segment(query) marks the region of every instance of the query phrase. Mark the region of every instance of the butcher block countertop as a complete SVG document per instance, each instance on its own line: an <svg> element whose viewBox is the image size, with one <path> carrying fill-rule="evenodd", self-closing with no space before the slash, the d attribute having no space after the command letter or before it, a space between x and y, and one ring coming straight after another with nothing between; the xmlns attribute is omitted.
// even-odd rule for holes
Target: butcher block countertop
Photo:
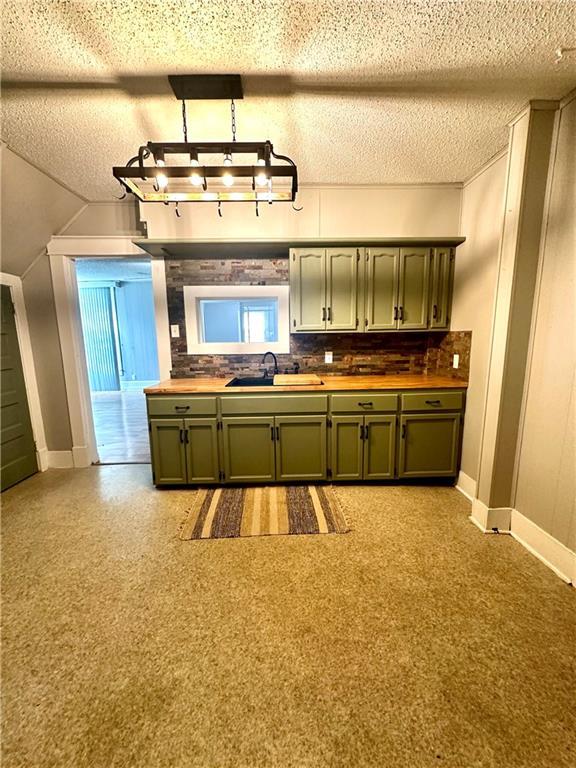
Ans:
<svg viewBox="0 0 576 768"><path fill-rule="evenodd" d="M222 378L192 378L170 379L144 389L145 393L149 395L218 394L277 392L306 392L310 391L321 392L365 390L430 389L462 389L467 387L467 382L446 376L411 374L377 375L319 375L323 384L314 384L282 386L226 387L226 384L234 377Z"/></svg>

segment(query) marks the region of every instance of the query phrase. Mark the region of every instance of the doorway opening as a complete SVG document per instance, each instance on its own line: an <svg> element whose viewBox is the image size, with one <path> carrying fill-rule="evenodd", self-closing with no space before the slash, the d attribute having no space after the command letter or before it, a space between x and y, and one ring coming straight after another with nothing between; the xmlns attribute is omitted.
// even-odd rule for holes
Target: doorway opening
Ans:
<svg viewBox="0 0 576 768"><path fill-rule="evenodd" d="M84 258L75 260L81 319L97 447L100 463L150 463L150 456L145 398L143 388L158 381L159 375L151 266L150 261L129 259L93 259Z"/></svg>

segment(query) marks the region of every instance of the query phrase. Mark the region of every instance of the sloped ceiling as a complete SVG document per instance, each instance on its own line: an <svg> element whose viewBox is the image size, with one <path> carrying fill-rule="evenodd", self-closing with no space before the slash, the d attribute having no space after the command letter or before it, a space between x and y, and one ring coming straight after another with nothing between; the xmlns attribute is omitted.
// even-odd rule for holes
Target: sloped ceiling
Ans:
<svg viewBox="0 0 576 768"><path fill-rule="evenodd" d="M239 140L272 139L276 150L293 157L298 163L302 183L365 184L462 181L506 144L508 122L529 98L560 98L576 85L576 54L567 54L556 63L555 49L576 46L576 3L569 0L552 2L444 0L337 1L249 0L86 0L3 1L3 139L18 152L89 200L108 200L119 191L110 167L126 162L146 140L181 140L181 110L165 78L170 73L242 73L246 97L236 105ZM229 104L222 102L188 102L189 136L195 140L229 138Z"/></svg>

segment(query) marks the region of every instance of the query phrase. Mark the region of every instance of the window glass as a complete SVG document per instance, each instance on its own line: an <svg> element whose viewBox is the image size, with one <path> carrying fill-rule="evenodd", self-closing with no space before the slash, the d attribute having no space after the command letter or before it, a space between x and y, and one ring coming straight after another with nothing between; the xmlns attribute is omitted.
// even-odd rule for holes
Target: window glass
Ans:
<svg viewBox="0 0 576 768"><path fill-rule="evenodd" d="M278 342L278 298L248 299L215 299L207 298L198 300L198 309L201 340L205 343L232 342L246 343L263 342Z"/></svg>

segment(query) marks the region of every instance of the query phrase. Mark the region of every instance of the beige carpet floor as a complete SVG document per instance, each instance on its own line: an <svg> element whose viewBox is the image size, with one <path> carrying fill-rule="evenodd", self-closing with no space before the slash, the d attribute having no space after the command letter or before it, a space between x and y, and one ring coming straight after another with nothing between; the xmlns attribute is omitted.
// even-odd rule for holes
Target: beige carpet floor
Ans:
<svg viewBox="0 0 576 768"><path fill-rule="evenodd" d="M208 541L197 547L178 539L177 528L191 493L184 491L158 492L151 487L148 467L135 465L52 471L34 477L2 495L3 598L3 768L423 768L434 765L455 768L563 768L576 764L575 705L576 593L508 536L483 536L468 520L469 504L455 489L419 487L345 487L339 493L351 512L352 533L345 536L262 537Z"/></svg>

